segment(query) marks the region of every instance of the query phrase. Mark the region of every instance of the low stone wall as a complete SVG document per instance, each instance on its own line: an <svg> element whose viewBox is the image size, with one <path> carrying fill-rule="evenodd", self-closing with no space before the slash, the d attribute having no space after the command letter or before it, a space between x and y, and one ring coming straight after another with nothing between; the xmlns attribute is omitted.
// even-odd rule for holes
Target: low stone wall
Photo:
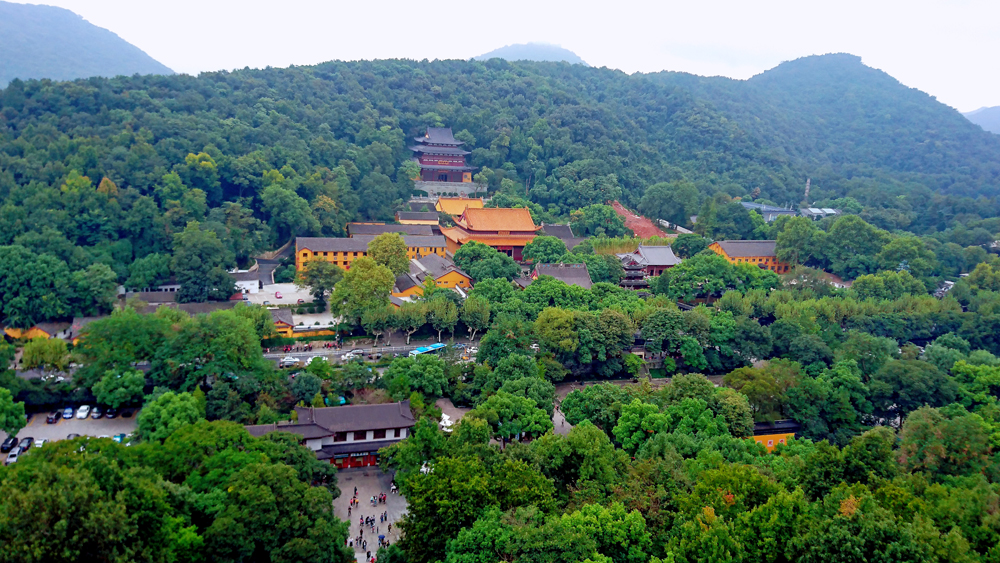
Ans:
<svg viewBox="0 0 1000 563"><path fill-rule="evenodd" d="M418 181L414 184L414 188L427 193L429 198L435 199L438 197L445 196L456 193L463 197L473 197L478 187L474 182L440 182Z"/></svg>

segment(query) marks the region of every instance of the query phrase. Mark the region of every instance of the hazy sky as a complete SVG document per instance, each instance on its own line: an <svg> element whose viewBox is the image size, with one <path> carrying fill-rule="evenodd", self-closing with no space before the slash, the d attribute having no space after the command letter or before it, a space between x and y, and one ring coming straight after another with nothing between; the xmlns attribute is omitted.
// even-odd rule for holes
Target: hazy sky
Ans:
<svg viewBox="0 0 1000 563"><path fill-rule="evenodd" d="M312 64L333 59L413 58L467 59L507 44L533 41L554 43L574 51L591 65L613 67L629 73L668 70L746 78L791 59L813 54L848 52L861 56L865 64L886 71L906 85L926 91L943 102L964 111L1000 104L1000 77L993 59L1000 51L1000 4L997 0L899 1L865 0L786 1L752 0L549 1L545 0L466 1L338 0L231 1L199 0L51 0L40 2L73 10L92 23L111 30L176 71L193 74L208 70Z"/></svg>

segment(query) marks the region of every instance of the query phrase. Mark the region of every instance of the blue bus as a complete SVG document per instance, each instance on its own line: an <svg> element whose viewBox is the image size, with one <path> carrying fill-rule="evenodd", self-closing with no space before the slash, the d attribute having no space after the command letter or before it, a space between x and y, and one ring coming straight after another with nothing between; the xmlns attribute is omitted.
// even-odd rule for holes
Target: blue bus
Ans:
<svg viewBox="0 0 1000 563"><path fill-rule="evenodd" d="M443 343L436 343L428 346L418 348L413 350L408 353L409 357L416 357L423 354L440 352L442 350L447 346Z"/></svg>

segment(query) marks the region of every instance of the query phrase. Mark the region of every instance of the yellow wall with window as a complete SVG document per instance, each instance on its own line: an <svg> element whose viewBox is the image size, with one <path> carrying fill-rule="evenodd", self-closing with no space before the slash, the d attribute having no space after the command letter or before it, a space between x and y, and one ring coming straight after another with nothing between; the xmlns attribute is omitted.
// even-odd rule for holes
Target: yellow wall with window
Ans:
<svg viewBox="0 0 1000 563"><path fill-rule="evenodd" d="M308 249L301 249L296 254L296 270L301 271L305 263L312 260L324 260L333 263L347 271L354 260L367 255L367 251L351 251L347 252L335 251L312 251ZM447 249L443 246L439 247L414 246L408 248L407 254L410 259L417 259L432 254L444 257Z"/></svg>
<svg viewBox="0 0 1000 563"><path fill-rule="evenodd" d="M730 257L717 242L710 244L709 248L732 264L748 263L757 266L764 265L766 268L779 274L787 273L791 268L788 264L777 260L776 256Z"/></svg>
<svg viewBox="0 0 1000 563"><path fill-rule="evenodd" d="M794 438L795 434L793 433L784 433L780 434L760 435L752 437L755 442L764 446L768 452L773 452L774 448L779 444L787 444L788 439Z"/></svg>
<svg viewBox="0 0 1000 563"><path fill-rule="evenodd" d="M440 287L447 288L453 288L457 287L465 289L471 288L471 278L455 271L450 271L435 280L436 284Z"/></svg>

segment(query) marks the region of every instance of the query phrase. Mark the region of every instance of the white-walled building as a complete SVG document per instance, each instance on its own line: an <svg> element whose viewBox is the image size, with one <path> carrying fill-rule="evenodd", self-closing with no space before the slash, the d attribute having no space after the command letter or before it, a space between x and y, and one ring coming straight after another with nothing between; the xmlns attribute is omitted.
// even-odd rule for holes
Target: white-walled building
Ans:
<svg viewBox="0 0 1000 563"><path fill-rule="evenodd" d="M247 432L258 437L273 431L289 432L299 435L303 444L313 450L319 460L328 460L339 468L378 465L378 449L397 443L407 437L415 422L414 418L408 400L396 403L315 408L309 407L294 407L299 419L296 424L275 424L247 426Z"/></svg>

